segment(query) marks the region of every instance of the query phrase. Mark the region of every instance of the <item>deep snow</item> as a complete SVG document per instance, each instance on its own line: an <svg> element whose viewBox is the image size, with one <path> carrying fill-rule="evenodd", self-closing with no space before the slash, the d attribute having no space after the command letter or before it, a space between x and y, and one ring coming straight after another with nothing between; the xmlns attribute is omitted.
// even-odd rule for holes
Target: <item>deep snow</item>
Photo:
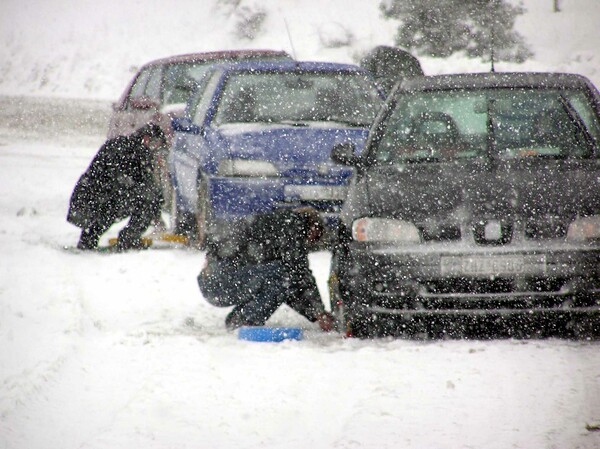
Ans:
<svg viewBox="0 0 600 449"><path fill-rule="evenodd" d="M35 96L27 100L0 98L0 440L0 448L16 449L125 448L481 448L599 448L600 433L587 430L586 425L600 425L600 344L557 340L451 341L429 342L394 340L362 341L327 335L286 308L278 310L269 325L300 325L305 331L305 341L274 344L242 342L222 327L227 310L210 307L201 297L194 282L205 254L182 248L167 248L122 254L79 254L63 249L76 243L78 230L64 221L70 191L104 139L106 102L117 98L131 74L127 69L155 57L188 51L251 46L233 40L225 13L215 9L215 0L166 2L140 1L3 0L0 6L0 94ZM252 46L288 49L287 35L276 12L283 10L294 39L299 58L349 60L375 43L391 43L392 25L378 21L376 3L357 0L284 2L265 0L271 32L259 37ZM600 3L596 0L561 0L562 13L552 14L550 0L527 0L531 13L520 21L538 56L522 68L584 72L599 84ZM427 73L461 70L486 70L484 65L456 57L449 61L423 60ZM356 38L352 48L324 49L320 42L350 26ZM325 299L329 254L314 253L311 263ZM157 32L143 32L159 23L165 27ZM67 101L63 97L86 98L86 103ZM118 225L105 238L116 236ZM74 122L77 129L64 128Z"/></svg>
<svg viewBox="0 0 600 449"><path fill-rule="evenodd" d="M600 421L600 359L598 343L559 341L458 341L426 342L393 340L361 341L324 334L285 307L270 320L269 325L298 325L305 329L305 341L276 344L242 342L222 327L226 310L211 307L201 298L194 281L205 254L177 247L122 254L80 254L63 249L77 241L77 230L63 221L69 192L103 138L86 134L41 140L17 138L0 129L0 242L3 258L0 287L0 447L25 449L72 448L306 448L458 448L465 447L508 448L599 448L600 433L585 430ZM312 264L324 296L329 254L314 253ZM104 239L117 233L114 227Z"/></svg>

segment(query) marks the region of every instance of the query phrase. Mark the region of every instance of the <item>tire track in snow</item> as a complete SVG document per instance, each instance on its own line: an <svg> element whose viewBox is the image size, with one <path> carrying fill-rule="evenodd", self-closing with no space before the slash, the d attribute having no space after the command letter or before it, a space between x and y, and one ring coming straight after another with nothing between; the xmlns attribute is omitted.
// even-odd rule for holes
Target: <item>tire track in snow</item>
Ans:
<svg viewBox="0 0 600 449"><path fill-rule="evenodd" d="M51 300L44 308L62 307L67 306L69 310L67 315L71 318L64 326L62 333L68 335L68 339L64 340L66 344L59 350L57 355L38 362L33 367L26 367L19 371L0 380L0 421L5 421L14 411L30 402L36 398L44 398L44 391L59 377L62 367L79 352L85 330L90 328L90 321L93 327L98 327L86 310L83 293L78 285L71 269L63 266L61 270L62 284L66 289L61 298ZM75 341L72 337L73 334L81 337Z"/></svg>

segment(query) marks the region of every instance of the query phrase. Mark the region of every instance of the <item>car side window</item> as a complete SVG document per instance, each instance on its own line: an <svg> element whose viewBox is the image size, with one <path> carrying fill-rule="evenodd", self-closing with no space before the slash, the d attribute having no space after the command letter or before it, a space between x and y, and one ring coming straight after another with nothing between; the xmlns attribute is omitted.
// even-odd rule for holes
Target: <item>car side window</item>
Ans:
<svg viewBox="0 0 600 449"><path fill-rule="evenodd" d="M596 145L600 145L600 123L597 119L595 114L588 101L582 94L578 96L574 96L570 99L570 103L574 110L581 119L590 135L595 141ZM595 151L599 151L598 147Z"/></svg>
<svg viewBox="0 0 600 449"><path fill-rule="evenodd" d="M138 98L143 96L146 88L146 86L150 77L151 69L145 69L139 74L134 83L129 94L129 98Z"/></svg>
<svg viewBox="0 0 600 449"><path fill-rule="evenodd" d="M155 67L152 71L149 78L148 82L144 91L144 96L145 96L155 101L160 103L160 97L162 80L161 79L162 67Z"/></svg>
<svg viewBox="0 0 600 449"><path fill-rule="evenodd" d="M160 102L160 67L150 67L142 71L137 78L130 92L126 108L131 110L132 106L131 103L132 99L148 98L155 102Z"/></svg>

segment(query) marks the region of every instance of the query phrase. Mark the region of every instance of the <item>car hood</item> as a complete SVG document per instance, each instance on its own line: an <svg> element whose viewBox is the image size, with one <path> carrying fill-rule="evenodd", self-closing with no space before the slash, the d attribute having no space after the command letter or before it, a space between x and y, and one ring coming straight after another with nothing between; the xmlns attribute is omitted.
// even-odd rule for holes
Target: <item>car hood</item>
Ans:
<svg viewBox="0 0 600 449"><path fill-rule="evenodd" d="M397 166L373 167L365 175L369 213L376 216L400 218L417 222L433 218L454 219L473 222L479 219L492 218L516 220L521 219L560 217L571 219L575 217L600 214L600 167L595 160L568 161L536 159L501 161L495 164L483 162L414 163Z"/></svg>
<svg viewBox="0 0 600 449"><path fill-rule="evenodd" d="M367 128L337 128L314 126L291 127L287 126L260 127L244 125L234 126L220 126L219 131L221 139L225 142L229 157L233 158L258 159L272 161L281 171L308 168L326 164L333 166L330 157L331 150L335 144L351 142L355 144L358 152L362 151L368 132ZM338 165L337 170L341 173L352 172L348 169Z"/></svg>

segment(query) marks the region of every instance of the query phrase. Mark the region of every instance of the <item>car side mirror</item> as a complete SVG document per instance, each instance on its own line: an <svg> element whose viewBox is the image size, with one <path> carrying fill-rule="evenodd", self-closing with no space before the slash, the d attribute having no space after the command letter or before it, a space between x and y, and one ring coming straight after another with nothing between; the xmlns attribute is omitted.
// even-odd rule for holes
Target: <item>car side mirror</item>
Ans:
<svg viewBox="0 0 600 449"><path fill-rule="evenodd" d="M159 106L157 102L153 100L148 97L134 97L129 99L129 103L130 107L134 109L145 110L158 109Z"/></svg>
<svg viewBox="0 0 600 449"><path fill-rule="evenodd" d="M356 148L355 144L351 143L339 143L333 146L331 153L331 159L335 162L342 165L350 166L354 166L358 164L359 158L356 153Z"/></svg>

